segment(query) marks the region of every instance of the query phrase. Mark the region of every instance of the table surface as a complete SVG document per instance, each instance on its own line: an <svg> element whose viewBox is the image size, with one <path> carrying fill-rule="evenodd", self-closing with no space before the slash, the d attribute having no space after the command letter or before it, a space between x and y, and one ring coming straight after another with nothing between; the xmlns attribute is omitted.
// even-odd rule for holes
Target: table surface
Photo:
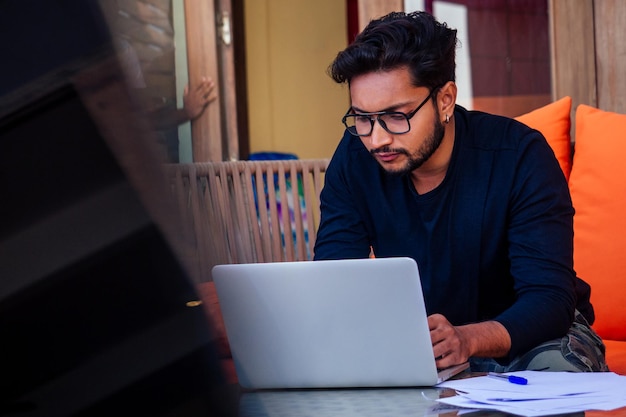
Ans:
<svg viewBox="0 0 626 417"><path fill-rule="evenodd" d="M300 417L308 416L323 417L338 416L342 417L351 416L367 417L390 416L444 416L448 417L460 415L475 417L499 417L513 415L495 411L477 411L469 414L458 411L436 401L440 398L455 395L453 390L445 388L425 387L419 388L337 389L269 390L249 391L239 388L238 417ZM562 417L605 417L626 416L626 407L611 411L591 411L558 415Z"/></svg>
<svg viewBox="0 0 626 417"><path fill-rule="evenodd" d="M362 389L318 390L264 391L244 392L240 395L239 410L239 417L284 416L314 416L318 417L335 416L421 416L437 415L444 412L440 404L436 400L442 395L454 395L453 391L445 389L429 388L416 388L390 389Z"/></svg>
<svg viewBox="0 0 626 417"><path fill-rule="evenodd" d="M240 396L239 409L239 417L289 417L308 416L323 417L338 416L343 417L356 416L380 417L425 416L458 416L457 409L451 409L436 401L439 397L454 395L454 390L439 388L386 388L382 389L308 390L282 391L278 390L268 391L242 392ZM510 414L494 411L478 411L470 414L461 414L473 417L494 416L510 416ZM584 412L562 415L560 416L581 417L585 416ZM598 416L605 414L601 412Z"/></svg>

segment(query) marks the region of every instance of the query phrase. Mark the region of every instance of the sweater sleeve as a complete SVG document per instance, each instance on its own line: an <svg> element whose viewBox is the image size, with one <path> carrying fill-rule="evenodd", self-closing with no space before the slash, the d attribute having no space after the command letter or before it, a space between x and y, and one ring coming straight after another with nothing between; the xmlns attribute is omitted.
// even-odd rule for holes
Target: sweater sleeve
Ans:
<svg viewBox="0 0 626 417"><path fill-rule="evenodd" d="M346 132L332 159L326 172L324 186L320 195L321 215L320 225L317 234L314 252L314 260L349 258L367 258L370 250L370 244L367 231L358 210L356 201L359 187L355 187L351 182L352 175L347 175L349 169L359 169L351 164L351 157L355 151L350 149L351 136Z"/></svg>
<svg viewBox="0 0 626 417"><path fill-rule="evenodd" d="M573 209L566 181L548 145L538 132L532 130L526 139L521 141L513 185L509 195L507 228L510 271L514 283L515 301L512 306L501 313L496 319L505 326L511 336L512 346L509 356L511 358L523 353L545 341L563 336L568 330L573 320L576 303L576 280L573 268Z"/></svg>

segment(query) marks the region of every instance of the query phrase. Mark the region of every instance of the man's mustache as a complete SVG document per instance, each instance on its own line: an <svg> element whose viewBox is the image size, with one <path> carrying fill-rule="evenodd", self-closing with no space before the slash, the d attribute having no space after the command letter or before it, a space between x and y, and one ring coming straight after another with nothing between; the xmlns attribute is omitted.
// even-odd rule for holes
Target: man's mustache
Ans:
<svg viewBox="0 0 626 417"><path fill-rule="evenodd" d="M381 147L383 148L371 149L370 151L371 155L374 155L378 153L396 153L403 154L407 156L409 156L409 152L404 149L399 148Z"/></svg>

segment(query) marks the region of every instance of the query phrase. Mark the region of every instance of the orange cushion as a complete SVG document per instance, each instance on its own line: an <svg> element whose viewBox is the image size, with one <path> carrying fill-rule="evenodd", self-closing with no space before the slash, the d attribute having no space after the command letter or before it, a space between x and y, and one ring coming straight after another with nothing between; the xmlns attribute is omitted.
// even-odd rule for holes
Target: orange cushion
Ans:
<svg viewBox="0 0 626 417"><path fill-rule="evenodd" d="M544 136L554 152L554 153L567 180L570 174L572 164L571 159L570 116L572 101L571 97L567 96L552 103L515 118L517 120L536 130L540 131Z"/></svg>
<svg viewBox="0 0 626 417"><path fill-rule="evenodd" d="M626 342L624 341L605 340L606 352L606 361L610 371L617 373L621 375L626 375Z"/></svg>
<svg viewBox="0 0 626 417"><path fill-rule="evenodd" d="M574 223L574 267L578 275L592 286L591 300L596 313L596 321L593 326L596 331L603 339L626 340L626 162L626 139L623 134L626 130L626 115L608 112L581 104L576 111L576 140L573 164L569 185L575 210Z"/></svg>

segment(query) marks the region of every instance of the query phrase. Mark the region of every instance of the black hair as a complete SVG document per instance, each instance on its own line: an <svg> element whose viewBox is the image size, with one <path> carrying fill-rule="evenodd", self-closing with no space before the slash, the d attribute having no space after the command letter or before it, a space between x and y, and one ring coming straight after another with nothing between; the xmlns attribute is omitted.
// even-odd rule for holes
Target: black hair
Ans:
<svg viewBox="0 0 626 417"><path fill-rule="evenodd" d="M437 22L432 15L425 12L415 12L411 13L393 12L379 19L371 21L349 46L339 53L329 68L329 74L338 83L350 83L354 77L376 71L387 71L406 66L410 70L414 86L425 86L431 89L443 86L446 82L455 80L455 51L457 44L456 29L451 29L444 23Z"/></svg>

